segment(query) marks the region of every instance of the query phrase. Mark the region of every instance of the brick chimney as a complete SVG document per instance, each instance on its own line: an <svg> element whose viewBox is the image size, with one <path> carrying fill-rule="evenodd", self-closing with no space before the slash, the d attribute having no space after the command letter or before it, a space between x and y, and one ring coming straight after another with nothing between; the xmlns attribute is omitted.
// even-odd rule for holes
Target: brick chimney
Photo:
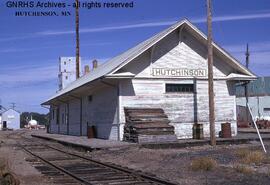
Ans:
<svg viewBox="0 0 270 185"><path fill-rule="evenodd" d="M92 62L92 64L93 70L97 68L98 66L98 62L95 58Z"/></svg>
<svg viewBox="0 0 270 185"><path fill-rule="evenodd" d="M84 68L84 75L88 74L90 71L89 65L85 65Z"/></svg>

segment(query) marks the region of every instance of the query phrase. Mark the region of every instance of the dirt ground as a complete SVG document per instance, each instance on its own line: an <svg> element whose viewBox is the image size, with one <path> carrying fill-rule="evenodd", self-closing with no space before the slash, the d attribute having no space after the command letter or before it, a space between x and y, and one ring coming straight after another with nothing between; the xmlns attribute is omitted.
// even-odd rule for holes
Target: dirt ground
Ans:
<svg viewBox="0 0 270 185"><path fill-rule="evenodd" d="M251 173L244 173L236 171L235 167L238 163L241 164L241 159L235 154L242 148L246 148L252 151L257 150L261 150L260 144L256 142L252 144L219 146L214 148L210 146L195 147L182 149L149 149L137 147L132 147L121 149L106 150L100 151L95 151L88 154L94 159L111 162L123 166L127 166L130 168L157 175L157 176L180 184L197 185L207 184L224 185L226 184L231 185L270 185L270 161L258 165L252 164L248 166L252 169ZM194 159L198 158L206 156L216 160L218 164L217 167L210 171L193 171L191 168L191 163ZM270 149L270 142L266 143L266 147ZM270 157L268 153L266 157Z"/></svg>
<svg viewBox="0 0 270 185"><path fill-rule="evenodd" d="M50 184L46 178L38 171L27 162L26 163L25 158L29 157L28 155L19 148L17 147L16 143L20 138L20 136L14 135L13 136L14 132L8 131L0 131L0 158L6 160L10 169L10 170L16 177L20 181L20 185L48 185Z"/></svg>
<svg viewBox="0 0 270 185"><path fill-rule="evenodd" d="M266 156L267 160L259 164L249 164L248 167L252 169L252 172L240 172L235 169L235 166L242 163L242 158L235 154L242 149L247 149L251 151L262 150L259 142L255 142L251 144L237 145L224 145L215 147L205 146L177 149L149 149L136 146L131 146L123 148L115 148L104 150L100 150L89 152L76 151L77 153L88 156L96 160L105 161L133 169L143 171L143 173L147 173L154 174L158 177L169 180L176 183L186 185L202 185L206 184L223 185L266 185L270 184L270 157L269 152ZM11 171L16 174L22 185L46 185L51 184L47 178L46 178L29 163L24 160L29 156L16 146L16 142L20 140L20 135L9 136L10 132L0 132L0 158L4 157L8 160ZM209 171L195 171L191 169L191 164L193 160L206 156L217 161L217 166L213 169ZM74 149L65 147L59 144L54 143L54 145L59 145L59 148L74 152ZM266 142L266 148L270 153L270 142ZM30 135L31 131L25 134Z"/></svg>

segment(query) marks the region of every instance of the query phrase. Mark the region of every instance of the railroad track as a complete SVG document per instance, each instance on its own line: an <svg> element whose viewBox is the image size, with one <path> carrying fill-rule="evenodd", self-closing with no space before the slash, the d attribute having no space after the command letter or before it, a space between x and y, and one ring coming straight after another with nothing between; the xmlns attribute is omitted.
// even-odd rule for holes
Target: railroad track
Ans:
<svg viewBox="0 0 270 185"><path fill-rule="evenodd" d="M34 141L28 138L24 138L24 141L20 143L20 146L28 153L33 157L26 159L36 168L43 174L49 177L54 184L58 184L73 185L77 184L96 185L127 185L136 184L147 185L151 184L164 185L177 185L167 181L144 173L115 165L94 160L90 158L66 151L60 149L54 146Z"/></svg>
<svg viewBox="0 0 270 185"><path fill-rule="evenodd" d="M23 136L22 135L26 133L26 131L7 131L5 132L9 132L6 136L7 139L19 139Z"/></svg>

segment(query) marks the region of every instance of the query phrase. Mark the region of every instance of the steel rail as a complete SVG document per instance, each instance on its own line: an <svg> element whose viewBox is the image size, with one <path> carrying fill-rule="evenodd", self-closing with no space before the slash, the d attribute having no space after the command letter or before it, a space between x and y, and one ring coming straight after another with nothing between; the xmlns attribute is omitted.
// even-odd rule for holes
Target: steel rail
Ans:
<svg viewBox="0 0 270 185"><path fill-rule="evenodd" d="M152 176L140 173L137 172L133 170L124 168L119 166L114 165L105 163L91 159L87 157L81 156L77 154L76 154L61 150L57 148L51 147L53 146L46 146L52 149L56 150L63 153L77 157L91 162L94 163L101 165L105 167L107 167L121 171L129 174L135 177L140 177L138 178L146 179L160 183L166 185L178 185L175 183L169 182L165 180L156 177L152 177Z"/></svg>
<svg viewBox="0 0 270 185"><path fill-rule="evenodd" d="M41 157L35 154L23 146L21 144L21 146L23 149L24 150L28 153L44 162L57 169L62 172L63 172L68 175L80 182L81 182L87 185L94 185L85 180L79 177L68 171L63 168L56 165Z"/></svg>
<svg viewBox="0 0 270 185"><path fill-rule="evenodd" d="M145 174L129 169L121 167L116 165L105 163L91 159L87 157L76 154L62 150L46 144L38 142L39 143L46 147L65 154L85 160L92 163L97 164L97 165L116 170L122 173L125 173L131 176L132 177L139 179L146 182L153 183L161 184L166 185L179 185L175 183L174 183L161 179L157 177L154 177L150 175ZM74 178L79 181L88 185L92 185L92 184L85 180L75 175L61 167L58 166L35 154L27 149L23 146L21 145L23 149L32 155L38 158L48 164ZM27 140L28 140L33 143L34 141L29 138L22 137Z"/></svg>

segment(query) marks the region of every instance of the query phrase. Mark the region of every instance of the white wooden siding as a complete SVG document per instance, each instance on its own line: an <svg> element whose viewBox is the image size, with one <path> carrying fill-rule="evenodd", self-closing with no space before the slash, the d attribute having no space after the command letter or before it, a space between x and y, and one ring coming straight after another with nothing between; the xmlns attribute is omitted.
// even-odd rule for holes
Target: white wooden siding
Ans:
<svg viewBox="0 0 270 185"><path fill-rule="evenodd" d="M181 38L180 40L178 30L169 35L163 40L162 40L152 49L146 52L124 67L121 71L127 71L136 74L136 77L152 77L151 72L151 68L174 68L197 69L203 69L207 71L207 51L205 46L194 38L193 36L183 30ZM234 71L232 67L228 66L226 62L222 61L218 56L214 56L214 64L213 69L214 73L214 77L224 77Z"/></svg>
<svg viewBox="0 0 270 185"><path fill-rule="evenodd" d="M102 85L102 88L100 88L94 92L92 92L87 95L82 97L82 135L87 135L87 126L95 126L97 130L97 137L107 139L117 140L119 136L118 129L118 108L117 104L118 100L117 95L117 87L113 87L106 85ZM62 113L66 113L64 112L67 111L67 103L63 103L59 105L60 111L59 128L56 122L56 113L54 119L51 120L50 131L52 133L58 133L58 128L60 134L80 135L81 112L81 100L78 98L68 101L69 107L69 115L68 119L69 123L69 134L68 131L67 124L63 124L62 117ZM88 97L90 94L92 97L92 101L89 101ZM84 93L87 94L87 92Z"/></svg>
<svg viewBox="0 0 270 185"><path fill-rule="evenodd" d="M89 101L87 97L83 98L83 125L84 131L82 132L86 133L87 122L89 126L91 125L96 126L97 132L97 138L112 139L117 140L118 138L118 125L117 114L118 116L117 110L118 112L117 103L117 87L113 87L106 85L104 87L100 89L89 95L92 95L92 101Z"/></svg>
<svg viewBox="0 0 270 185"><path fill-rule="evenodd" d="M163 108L174 126L178 138L187 138L192 137L192 127L194 122L203 123L205 136L209 135L208 112L208 89L207 80L188 80L183 78L159 77L153 77L151 74L151 68L171 68L202 69L207 71L207 51L205 46L183 29L181 33L177 30L170 34L151 48L132 61L117 72L130 72L136 75L134 79L119 79L119 97L117 97L117 88L99 83L98 89L88 94L94 98L89 102L87 96L83 95L82 121L82 125L83 134L86 134L87 125L94 125L97 129L97 135L100 138L113 139L118 139L118 128L120 123L120 140L123 136L123 126L125 122L124 107L151 107ZM216 134L220 129L220 124L227 121L232 123L233 130L233 134L236 134L235 96L233 90L233 83L220 80L214 82L215 92ZM70 134L78 135L80 128L80 100L69 101L70 107L70 113L69 120ZM165 83L193 83L196 88L195 93L165 93ZM218 56L214 56L214 78L219 77L224 77L235 71L226 61L222 61ZM51 129L55 132L58 128L54 121L52 121ZM120 110L118 110L118 100L120 104ZM118 112L120 115L118 124Z"/></svg>
<svg viewBox="0 0 270 185"><path fill-rule="evenodd" d="M166 83L171 83L173 80L135 80L122 80L120 91L121 99L121 103L120 122L125 123L124 107L152 107L163 108L165 112L168 116L171 123L175 127L176 135L180 138L192 137L192 127L195 122L203 123L205 128L205 135L209 135L208 126L209 126L208 121L208 85L206 80L198 80L194 82L182 80L174 80L173 83L194 83L196 88L196 93L165 93L164 88ZM228 87L226 81L214 81L215 91L215 101L216 109L215 107L217 134L220 129L220 124L229 121L234 128L236 123L235 116L235 96L229 94Z"/></svg>
<svg viewBox="0 0 270 185"><path fill-rule="evenodd" d="M137 76L132 80L122 80L120 84L120 99L121 103L120 118L120 124L125 122L123 107L154 107L163 108L171 121L171 124L175 126L176 134L179 138L192 137L192 127L195 122L204 123L206 137L209 133L208 114L208 82L205 80L184 80L183 78L157 79L151 75L151 68L175 68L198 69L203 69L207 71L207 51L205 46L184 30L181 32L181 36L177 30L161 41L153 48L145 53L123 68L122 71L131 72ZM220 124L227 121L232 123L233 130L233 134L236 134L235 129L236 125L235 104L235 97L233 91L233 85L225 81L214 81L215 93L215 100L216 128L217 135L220 128ZM165 93L165 83L194 83L196 87L196 93ZM214 77L224 77L233 72L233 69L218 57L214 55ZM120 130L121 136L123 133L123 125Z"/></svg>

